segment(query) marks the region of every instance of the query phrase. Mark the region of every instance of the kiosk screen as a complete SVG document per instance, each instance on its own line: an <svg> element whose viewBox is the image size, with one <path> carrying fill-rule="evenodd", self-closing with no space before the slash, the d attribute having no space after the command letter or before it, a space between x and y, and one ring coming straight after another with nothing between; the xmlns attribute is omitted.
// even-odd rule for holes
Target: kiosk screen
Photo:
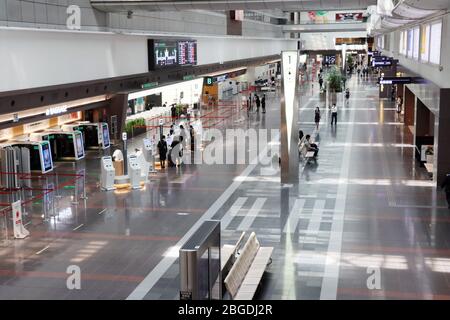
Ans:
<svg viewBox="0 0 450 320"><path fill-rule="evenodd" d="M52 163L52 161L50 149L50 145L47 143L42 143L41 145L42 149L42 153L44 169L43 171L47 172L53 168Z"/></svg>
<svg viewBox="0 0 450 320"><path fill-rule="evenodd" d="M82 139L82 135L80 131L79 133L75 133L75 141L76 147L77 157L80 158L84 157L84 148Z"/></svg>
<svg viewBox="0 0 450 320"><path fill-rule="evenodd" d="M107 124L103 124L102 126L103 136L103 142L104 148L108 148L110 145L109 132Z"/></svg>

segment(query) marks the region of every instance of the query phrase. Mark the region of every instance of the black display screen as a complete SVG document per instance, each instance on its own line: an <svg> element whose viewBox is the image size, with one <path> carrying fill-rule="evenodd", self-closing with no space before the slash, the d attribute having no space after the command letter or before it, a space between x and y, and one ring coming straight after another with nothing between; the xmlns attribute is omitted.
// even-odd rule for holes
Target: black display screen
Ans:
<svg viewBox="0 0 450 320"><path fill-rule="evenodd" d="M170 40L148 39L148 58L149 70L153 70L162 68L182 66L193 65L197 65L197 42L194 40Z"/></svg>

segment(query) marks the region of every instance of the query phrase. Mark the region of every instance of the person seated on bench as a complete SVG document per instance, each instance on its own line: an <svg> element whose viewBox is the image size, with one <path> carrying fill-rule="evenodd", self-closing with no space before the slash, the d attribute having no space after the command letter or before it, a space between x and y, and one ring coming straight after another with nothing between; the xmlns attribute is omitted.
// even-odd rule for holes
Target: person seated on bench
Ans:
<svg viewBox="0 0 450 320"><path fill-rule="evenodd" d="M319 150L317 144L311 143L310 140L311 136L310 135L306 135L305 140L305 147L306 147L308 152L310 151L314 152L314 157L317 157Z"/></svg>

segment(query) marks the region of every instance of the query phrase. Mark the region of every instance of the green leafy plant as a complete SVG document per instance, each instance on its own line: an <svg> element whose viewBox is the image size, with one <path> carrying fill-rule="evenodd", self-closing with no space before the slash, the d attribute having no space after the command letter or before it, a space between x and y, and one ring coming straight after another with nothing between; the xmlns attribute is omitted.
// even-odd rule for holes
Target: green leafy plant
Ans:
<svg viewBox="0 0 450 320"><path fill-rule="evenodd" d="M350 67L351 66L354 64L354 60L352 56L353 55L348 55L347 58L347 63Z"/></svg>
<svg viewBox="0 0 450 320"><path fill-rule="evenodd" d="M327 79L330 89L331 92L342 92L342 83L343 79L342 75L340 71L337 67L333 67L329 73Z"/></svg>
<svg viewBox="0 0 450 320"><path fill-rule="evenodd" d="M133 132L137 130L141 131L143 129L145 130L146 123L144 118L137 118L139 119L134 119L127 122L125 126L125 131L126 131L128 135L132 136Z"/></svg>

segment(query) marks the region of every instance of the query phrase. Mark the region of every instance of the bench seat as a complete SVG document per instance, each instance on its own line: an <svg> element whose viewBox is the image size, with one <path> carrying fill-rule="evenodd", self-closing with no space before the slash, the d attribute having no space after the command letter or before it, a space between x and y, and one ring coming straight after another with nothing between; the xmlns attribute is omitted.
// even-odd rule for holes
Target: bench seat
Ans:
<svg viewBox="0 0 450 320"><path fill-rule="evenodd" d="M234 299L235 300L249 300L253 299L255 293L266 269L267 264L271 257L273 251L273 247L260 247L250 267L248 272L245 277Z"/></svg>

